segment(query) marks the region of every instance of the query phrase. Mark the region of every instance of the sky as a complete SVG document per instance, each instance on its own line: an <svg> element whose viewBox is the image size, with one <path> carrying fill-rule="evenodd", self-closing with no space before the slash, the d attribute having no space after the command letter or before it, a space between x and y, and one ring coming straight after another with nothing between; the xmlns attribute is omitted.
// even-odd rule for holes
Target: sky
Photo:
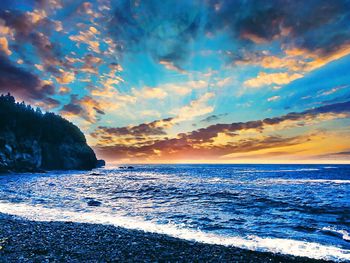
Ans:
<svg viewBox="0 0 350 263"><path fill-rule="evenodd" d="M71 121L81 129L99 157L113 163L346 163L350 161L350 0L312 0L308 1L288 0L251 1L247 0L175 0L97 0L93 1L67 0L0 0L0 93L10 92L19 100L59 114Z"/></svg>

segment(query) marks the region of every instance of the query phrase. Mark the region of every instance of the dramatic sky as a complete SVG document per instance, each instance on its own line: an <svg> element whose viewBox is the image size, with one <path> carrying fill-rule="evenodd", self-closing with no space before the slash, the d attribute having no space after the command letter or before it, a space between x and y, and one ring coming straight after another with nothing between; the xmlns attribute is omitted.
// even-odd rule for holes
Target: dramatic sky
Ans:
<svg viewBox="0 0 350 263"><path fill-rule="evenodd" d="M224 0L98 0L94 1L66 0L0 0L0 93L10 92L18 99L64 116L80 127L100 158L113 162L255 162L350 162L350 0L276 0L270 1Z"/></svg>

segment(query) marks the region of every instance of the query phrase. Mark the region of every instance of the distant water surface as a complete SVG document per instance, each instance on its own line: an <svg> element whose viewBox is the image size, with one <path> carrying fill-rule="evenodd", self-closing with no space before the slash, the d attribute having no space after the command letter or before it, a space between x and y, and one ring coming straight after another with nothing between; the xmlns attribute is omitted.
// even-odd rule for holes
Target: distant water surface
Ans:
<svg viewBox="0 0 350 263"><path fill-rule="evenodd" d="M97 169L92 172L56 172L45 174L17 174L0 176L0 211L36 220L64 220L110 224L166 234L186 239L194 239L201 242L231 245L256 250L344 261L350 260L350 165L138 165L131 169Z"/></svg>

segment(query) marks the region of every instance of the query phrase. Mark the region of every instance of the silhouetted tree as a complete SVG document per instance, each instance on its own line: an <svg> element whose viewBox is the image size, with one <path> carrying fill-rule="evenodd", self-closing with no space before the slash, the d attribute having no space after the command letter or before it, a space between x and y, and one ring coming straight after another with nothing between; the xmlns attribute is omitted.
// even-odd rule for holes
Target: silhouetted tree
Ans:
<svg viewBox="0 0 350 263"><path fill-rule="evenodd" d="M7 95L0 95L0 134L9 130L13 132L17 140L30 137L39 141L39 142L59 144L65 142L86 142L84 134L80 131L78 127L60 116L50 112L43 114L40 108L33 109L30 105L26 105L24 102L16 103L15 98L8 93Z"/></svg>

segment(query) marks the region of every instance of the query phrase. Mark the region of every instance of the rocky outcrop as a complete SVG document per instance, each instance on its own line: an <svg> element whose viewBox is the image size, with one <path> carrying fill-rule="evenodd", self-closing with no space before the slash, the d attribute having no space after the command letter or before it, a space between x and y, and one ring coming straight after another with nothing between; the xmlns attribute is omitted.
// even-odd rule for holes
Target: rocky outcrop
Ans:
<svg viewBox="0 0 350 263"><path fill-rule="evenodd" d="M97 160L95 154L91 148L87 144L83 144L76 142L70 142L72 143L56 144L50 144L46 143L42 145L42 163L41 168L48 170L56 170L60 169L69 170L75 169L84 170L88 170L97 167Z"/></svg>
<svg viewBox="0 0 350 263"><path fill-rule="evenodd" d="M17 171L19 172L24 171L37 171L41 168L42 162L42 150L39 144L36 140L31 140L29 139L18 142L15 140L15 136L11 133L4 134L0 134L0 172Z"/></svg>
<svg viewBox="0 0 350 263"><path fill-rule="evenodd" d="M88 170L99 166L94 152L87 144L84 136L80 130L74 125L61 117L52 113L48 113L42 114L40 110L35 111L30 107L15 102L12 96L9 95L0 97L0 172L30 172L48 170Z"/></svg>
<svg viewBox="0 0 350 263"><path fill-rule="evenodd" d="M45 170L88 170L97 167L97 159L92 149L87 144L77 143L65 143L59 144L41 143L34 139L30 138L23 140L16 140L14 135L10 132L0 134L0 172L8 172L12 171L17 172L31 172Z"/></svg>
<svg viewBox="0 0 350 263"><path fill-rule="evenodd" d="M97 167L100 167L98 168L103 167L106 165L106 164L104 160L98 160L97 163Z"/></svg>

